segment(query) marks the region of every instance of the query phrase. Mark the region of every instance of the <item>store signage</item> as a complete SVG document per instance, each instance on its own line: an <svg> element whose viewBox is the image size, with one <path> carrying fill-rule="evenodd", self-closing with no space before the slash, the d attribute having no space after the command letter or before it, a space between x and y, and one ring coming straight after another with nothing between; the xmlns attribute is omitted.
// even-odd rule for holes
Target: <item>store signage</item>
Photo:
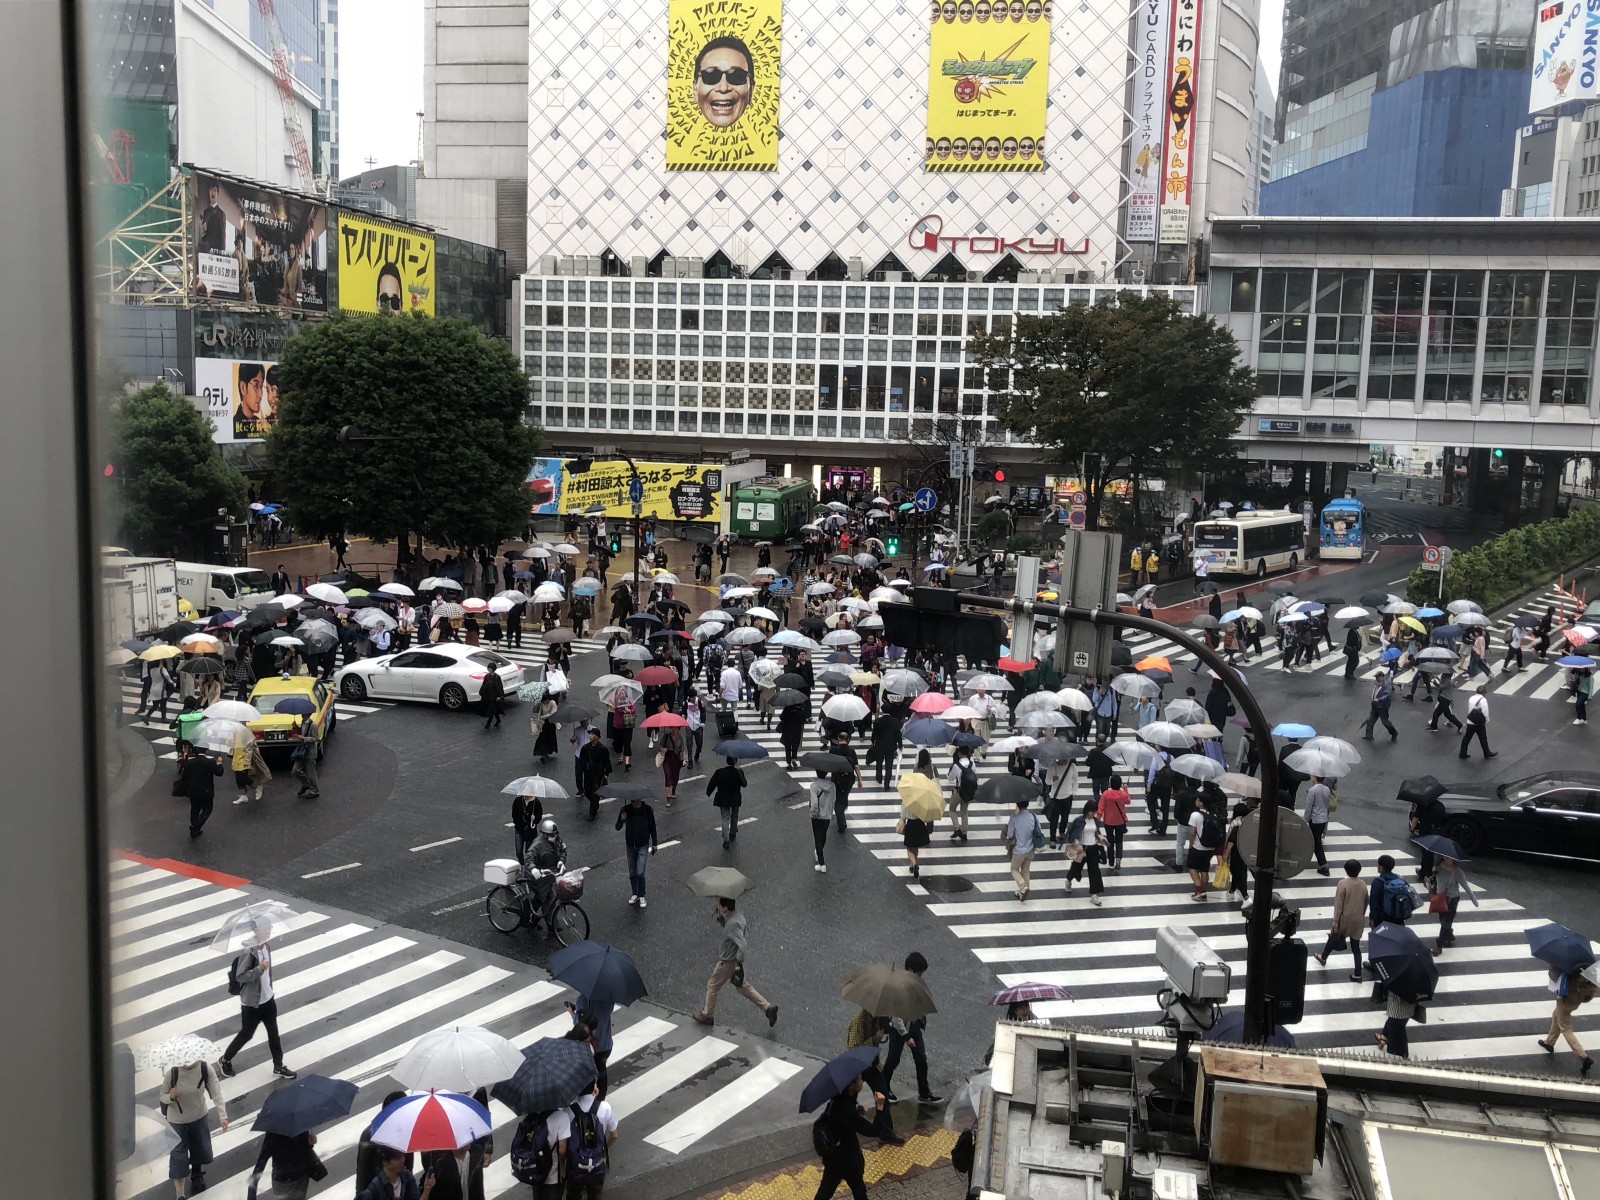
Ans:
<svg viewBox="0 0 1600 1200"><path fill-rule="evenodd" d="M1165 174L1163 167L1163 142L1166 126L1170 13L1168 0L1140 0L1135 48L1138 65L1134 85L1134 135L1129 150L1130 161L1126 240L1133 243L1150 243L1156 239L1158 213Z"/></svg>
<svg viewBox="0 0 1600 1200"><path fill-rule="evenodd" d="M1258 419L1258 430L1259 434L1284 435L1293 435L1301 432L1301 421L1297 419Z"/></svg>
<svg viewBox="0 0 1600 1200"><path fill-rule="evenodd" d="M1333 435L1353 436L1355 432L1355 426L1353 422L1333 422L1331 427Z"/></svg>
<svg viewBox="0 0 1600 1200"><path fill-rule="evenodd" d="M1195 110L1198 93L1197 69L1200 56L1200 29L1202 0L1172 0L1167 70L1166 121L1161 212L1159 218L1158 239L1163 245L1188 242L1196 123Z"/></svg>
<svg viewBox="0 0 1600 1200"><path fill-rule="evenodd" d="M1307 434L1325 434L1327 431L1327 422L1321 421L1308 421L1305 426L1305 430Z"/></svg>
<svg viewBox="0 0 1600 1200"><path fill-rule="evenodd" d="M947 236L943 234L944 222L941 216L928 215L917 221L910 231L908 242L912 249L928 251L964 252L976 255L998 255L1009 253L1034 255L1083 256L1090 253L1091 242L1085 237L1080 245L1069 244L1065 238L1055 237L1044 240L1034 237L975 236L971 235Z"/></svg>

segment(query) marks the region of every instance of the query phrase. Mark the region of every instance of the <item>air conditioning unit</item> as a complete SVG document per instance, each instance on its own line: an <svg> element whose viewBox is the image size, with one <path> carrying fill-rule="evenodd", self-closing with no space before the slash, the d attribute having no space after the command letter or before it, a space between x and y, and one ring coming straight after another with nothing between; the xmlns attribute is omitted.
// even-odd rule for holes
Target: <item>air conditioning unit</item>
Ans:
<svg viewBox="0 0 1600 1200"><path fill-rule="evenodd" d="M630 257L629 275L635 278L644 278L648 272L648 259L642 255L635 255Z"/></svg>
<svg viewBox="0 0 1600 1200"><path fill-rule="evenodd" d="M588 256L586 260L587 270L587 275L591 277L600 277L603 272L603 264L600 256Z"/></svg>
<svg viewBox="0 0 1600 1200"><path fill-rule="evenodd" d="M556 256L550 255L545 255L540 257L539 262L539 274L546 276L551 276L557 274L558 270L558 260Z"/></svg>
<svg viewBox="0 0 1600 1200"><path fill-rule="evenodd" d="M705 260L701 257L692 257L687 260L689 265L688 272L688 277L697 279L704 278L705 268Z"/></svg>
<svg viewBox="0 0 1600 1200"><path fill-rule="evenodd" d="M561 260L561 275L572 277L578 274L577 265L577 260L575 256L563 256Z"/></svg>
<svg viewBox="0 0 1600 1200"><path fill-rule="evenodd" d="M898 283L904 281L904 273L894 270L886 270L884 273L886 282L893 283Z"/></svg>
<svg viewBox="0 0 1600 1200"><path fill-rule="evenodd" d="M848 278L853 281L861 281L864 277L864 261L860 258L850 258L848 261Z"/></svg>
<svg viewBox="0 0 1600 1200"><path fill-rule="evenodd" d="M968 270L966 273L966 280L970 283L981 283L983 280L983 272L975 270Z"/></svg>
<svg viewBox="0 0 1600 1200"><path fill-rule="evenodd" d="M1086 270L1077 270L1074 275L1074 282L1081 284L1088 284L1093 282L1093 275L1092 271Z"/></svg>
<svg viewBox="0 0 1600 1200"><path fill-rule="evenodd" d="M1038 270L1023 270L1018 272L1018 283L1036 283L1040 282L1041 274Z"/></svg>

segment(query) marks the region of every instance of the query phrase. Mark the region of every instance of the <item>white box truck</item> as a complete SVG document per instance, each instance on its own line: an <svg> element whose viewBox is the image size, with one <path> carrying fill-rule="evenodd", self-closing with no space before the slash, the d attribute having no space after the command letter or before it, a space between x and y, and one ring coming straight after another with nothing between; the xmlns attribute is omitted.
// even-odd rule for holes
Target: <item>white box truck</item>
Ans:
<svg viewBox="0 0 1600 1200"><path fill-rule="evenodd" d="M136 624L132 581L125 578L104 577L102 581L102 593L103 647L109 648L136 637L140 631Z"/></svg>
<svg viewBox="0 0 1600 1200"><path fill-rule="evenodd" d="M248 611L271 600L274 595L270 578L266 572L255 568L176 562L175 566L178 595L189 602L201 617L223 611Z"/></svg>
<svg viewBox="0 0 1600 1200"><path fill-rule="evenodd" d="M178 593L173 560L164 558L111 557L102 559L102 577L109 581L126 581L130 586L127 603L131 605L133 636L147 636L158 632L178 620Z"/></svg>

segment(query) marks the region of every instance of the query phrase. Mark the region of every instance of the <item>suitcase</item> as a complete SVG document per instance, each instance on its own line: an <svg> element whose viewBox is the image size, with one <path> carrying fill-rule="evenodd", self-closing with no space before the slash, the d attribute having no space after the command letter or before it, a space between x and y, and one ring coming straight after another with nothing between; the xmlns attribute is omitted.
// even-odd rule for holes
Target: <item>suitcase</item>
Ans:
<svg viewBox="0 0 1600 1200"><path fill-rule="evenodd" d="M718 709L716 715L719 740L726 740L738 737L739 731L736 711L732 707Z"/></svg>

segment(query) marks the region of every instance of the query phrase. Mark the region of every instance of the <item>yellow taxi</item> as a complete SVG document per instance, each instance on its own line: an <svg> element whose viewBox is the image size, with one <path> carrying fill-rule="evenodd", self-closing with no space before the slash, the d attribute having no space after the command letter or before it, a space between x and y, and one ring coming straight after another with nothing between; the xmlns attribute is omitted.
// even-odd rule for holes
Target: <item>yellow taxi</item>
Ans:
<svg viewBox="0 0 1600 1200"><path fill-rule="evenodd" d="M334 692L324 683L310 676L273 677L260 680L251 693L248 703L263 715L248 723L263 751L279 748L290 750L300 745L304 703L310 703L318 732L317 759L322 759L326 742L333 731L336 721Z"/></svg>

